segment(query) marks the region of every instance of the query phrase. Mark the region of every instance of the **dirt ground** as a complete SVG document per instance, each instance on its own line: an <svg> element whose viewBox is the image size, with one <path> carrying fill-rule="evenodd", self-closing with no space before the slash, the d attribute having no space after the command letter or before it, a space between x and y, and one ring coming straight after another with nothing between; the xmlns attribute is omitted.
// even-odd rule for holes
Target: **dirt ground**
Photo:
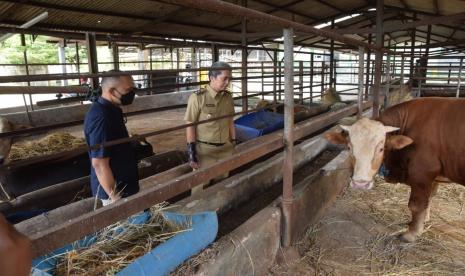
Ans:
<svg viewBox="0 0 465 276"><path fill-rule="evenodd" d="M332 207L327 212L318 225L308 230L306 235L297 246L302 258L294 262L286 265L277 265L270 270L270 275L465 275L465 187L455 184L445 184L440 187L437 195L433 198L431 212L431 221L427 223L423 235L415 242L410 244L402 243L397 238L398 234L406 229L410 216L407 205L409 194L409 187L402 184L390 184L380 181L373 190L367 191L353 190L348 188Z"/></svg>

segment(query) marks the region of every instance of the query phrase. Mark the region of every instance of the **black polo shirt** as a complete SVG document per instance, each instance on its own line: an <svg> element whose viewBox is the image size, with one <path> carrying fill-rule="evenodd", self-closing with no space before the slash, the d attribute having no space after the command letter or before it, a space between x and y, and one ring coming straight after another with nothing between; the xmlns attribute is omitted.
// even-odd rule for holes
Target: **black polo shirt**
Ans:
<svg viewBox="0 0 465 276"><path fill-rule="evenodd" d="M118 139L129 137L121 108L113 104L104 98L100 97L96 102L94 102L86 115L84 123L84 131L87 144L91 146ZM129 143L121 144L89 151L89 159L110 157L110 166L116 182L117 191L120 192L122 197L126 197L134 194L139 191L137 162L134 151ZM108 199L108 196L100 185L93 166L91 164L91 175L90 175L92 195L102 199Z"/></svg>

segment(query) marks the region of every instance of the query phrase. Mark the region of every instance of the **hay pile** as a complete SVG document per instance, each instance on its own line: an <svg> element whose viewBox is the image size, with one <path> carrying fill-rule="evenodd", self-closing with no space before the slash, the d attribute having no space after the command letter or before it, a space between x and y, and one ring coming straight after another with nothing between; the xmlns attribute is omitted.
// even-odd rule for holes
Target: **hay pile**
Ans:
<svg viewBox="0 0 465 276"><path fill-rule="evenodd" d="M315 275L465 275L465 187L457 184L441 184L438 193L432 200L431 213L431 221L426 223L423 235L413 243L403 243L396 237L405 230L410 219L410 212L407 207L410 189L407 185L386 183L381 179L377 179L377 183L372 190L366 191L347 189L344 194L315 228L310 229L300 245L302 259L298 261L297 266L309 266L315 270ZM287 274L290 268L276 267L273 274L282 274L284 269Z"/></svg>
<svg viewBox="0 0 465 276"><path fill-rule="evenodd" d="M330 87L324 91L321 102L324 104L328 105L332 105L337 102L341 102L341 98L339 94L336 91L334 87Z"/></svg>
<svg viewBox="0 0 465 276"><path fill-rule="evenodd" d="M181 228L168 223L163 217L161 212L165 206L164 204L154 205L150 210L151 218L144 224L131 224L127 220L107 227L97 234L97 241L89 247L70 251L60 258L55 275L113 275L124 268L138 258L144 255L159 244L167 240L179 232L186 231L190 226L186 225ZM118 230L124 229L123 232Z"/></svg>
<svg viewBox="0 0 465 276"><path fill-rule="evenodd" d="M69 133L63 132L58 132L56 133L50 134L41 139L37 141L32 141L17 143L13 144L9 156L9 160L18 160L25 159L38 156L48 155L60 152L74 149L81 146L86 145L85 139L75 137Z"/></svg>

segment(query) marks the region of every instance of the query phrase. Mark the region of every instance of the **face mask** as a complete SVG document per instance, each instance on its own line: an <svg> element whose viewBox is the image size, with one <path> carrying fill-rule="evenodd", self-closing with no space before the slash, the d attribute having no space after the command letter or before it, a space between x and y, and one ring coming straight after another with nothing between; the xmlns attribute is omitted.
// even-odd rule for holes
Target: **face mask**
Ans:
<svg viewBox="0 0 465 276"><path fill-rule="evenodd" d="M135 91L133 90L132 89L129 93L122 95L120 99L121 103L121 105L126 106L124 105L129 105L133 103L135 96ZM121 95L121 93L117 91L117 93Z"/></svg>

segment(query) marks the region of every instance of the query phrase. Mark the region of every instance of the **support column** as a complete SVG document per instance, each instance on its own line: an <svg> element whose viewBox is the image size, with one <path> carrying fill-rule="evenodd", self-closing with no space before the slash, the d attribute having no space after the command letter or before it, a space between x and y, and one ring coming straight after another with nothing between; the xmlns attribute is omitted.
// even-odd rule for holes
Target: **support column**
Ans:
<svg viewBox="0 0 465 276"><path fill-rule="evenodd" d="M391 77L390 70L391 72L391 67L390 58L391 58L390 54L387 54L386 65L385 83L386 82L385 88L385 92L384 105L386 109L389 106L388 97L390 90ZM388 48L390 48L391 43L389 39Z"/></svg>
<svg viewBox="0 0 465 276"><path fill-rule="evenodd" d="M363 111L362 103L363 101L363 91L364 79L363 81L364 73L364 49L363 47L359 47L359 59L358 78L358 118L361 118Z"/></svg>
<svg viewBox="0 0 465 276"><path fill-rule="evenodd" d="M139 70L145 70L146 68L146 56L145 49L144 45L140 45L138 52L139 62Z"/></svg>
<svg viewBox="0 0 465 276"><path fill-rule="evenodd" d="M381 51L376 51L375 66L375 71L373 93L373 118L377 118L379 116L380 104L380 94L382 67L382 61L383 55ZM377 14L376 21L376 45L379 47L383 47L384 42L383 39L384 35L383 34L383 18L384 0L377 0L377 6L376 10Z"/></svg>
<svg viewBox="0 0 465 276"><path fill-rule="evenodd" d="M89 73L93 74L98 73L98 64L97 55L96 42L96 38L95 33L86 33L86 41L87 51L88 63ZM91 86L91 87L95 89L99 86L99 82L98 78L93 78L90 80Z"/></svg>
<svg viewBox="0 0 465 276"><path fill-rule="evenodd" d="M313 103L313 80L314 68L313 70L314 64L314 53L311 53L310 58L310 103Z"/></svg>
<svg viewBox="0 0 465 276"><path fill-rule="evenodd" d="M26 74L28 77L30 75L28 63L27 52L27 48L25 47L26 45L25 38L24 34L21 34L21 44L24 48L23 55L25 68ZM32 119L28 106L25 94L23 93L22 95L28 119L29 124L32 126L34 125ZM34 110L33 105L32 96L33 95L29 94L29 99L32 112ZM30 81L27 81L28 86L30 86Z"/></svg>
<svg viewBox="0 0 465 276"><path fill-rule="evenodd" d="M248 84L247 75L248 77L247 67L247 63L248 51L246 47L247 47L247 22L245 17L242 18L241 27L241 33L242 43L241 41L242 49L242 55L241 53L242 61L241 65L242 67L241 71L242 73L241 85L242 95L242 111L247 111L248 109L248 97L247 99L248 91L248 87L247 82ZM247 5L247 1L243 0L242 5L246 7Z"/></svg>
<svg viewBox="0 0 465 276"><path fill-rule="evenodd" d="M401 87L400 85L401 92L403 92L404 86L404 67L405 59L404 54L402 54L401 59L401 72L400 83Z"/></svg>
<svg viewBox="0 0 465 276"><path fill-rule="evenodd" d="M273 54L273 103L275 104L277 101L277 94L276 96L277 90L277 84L278 60L278 52L276 49Z"/></svg>
<svg viewBox="0 0 465 276"><path fill-rule="evenodd" d="M176 69L178 69L179 71L180 67L180 52L179 48L176 48L176 63L177 61L176 65Z"/></svg>
<svg viewBox="0 0 465 276"><path fill-rule="evenodd" d="M264 63L262 60L261 65L261 77L262 75L261 82L261 91L262 95L261 96L262 100L264 100L264 96L266 95L262 94L265 92L265 74Z"/></svg>
<svg viewBox="0 0 465 276"><path fill-rule="evenodd" d="M284 119L284 141L285 147L284 151L283 172L283 197L282 202L283 214L284 230L282 240L284 247L288 247L291 245L292 237L292 231L291 227L292 221L293 184L293 145L294 139L293 135L294 121L294 109L293 68L293 28L284 29L284 66L285 98L284 102L285 106Z"/></svg>
<svg viewBox="0 0 465 276"><path fill-rule="evenodd" d="M303 95L304 91L303 86L303 78L304 70L303 61L299 61L299 93L299 100L300 104L303 104Z"/></svg>
<svg viewBox="0 0 465 276"><path fill-rule="evenodd" d="M197 50L196 48L192 48L191 51L191 69L196 69L198 68L197 55ZM195 83L198 81L197 75L198 77L198 71L192 71L191 74L192 78L192 82Z"/></svg>
<svg viewBox="0 0 465 276"><path fill-rule="evenodd" d="M119 70L119 48L117 44L118 43L113 43L112 48L113 66L113 67L115 70Z"/></svg>
<svg viewBox="0 0 465 276"><path fill-rule="evenodd" d="M58 47L58 53L59 63L61 64L62 70L62 74L66 74L67 72L66 64L65 51L65 43L64 39L60 41ZM62 80L62 85L67 86L68 84L68 80L64 79L66 80Z"/></svg>
<svg viewBox="0 0 465 276"><path fill-rule="evenodd" d="M218 48L216 44L212 44L211 50L212 52L212 63L218 61L219 61L219 52Z"/></svg>
<svg viewBox="0 0 465 276"><path fill-rule="evenodd" d="M413 29L411 35L411 42L410 65L410 69L409 78L413 85L416 81L414 79L413 81L414 73L414 69L413 71L414 66L415 42L416 33L416 29ZM414 13L414 21L416 18L416 13ZM411 87L416 86L414 85Z"/></svg>
<svg viewBox="0 0 465 276"><path fill-rule="evenodd" d="M334 78L335 73L334 62L334 40L331 40L330 43L330 68L329 80L330 84L329 87L334 87L335 81L335 76ZM335 24L334 18L331 22L331 29L334 29L334 22Z"/></svg>
<svg viewBox="0 0 465 276"><path fill-rule="evenodd" d="M365 90L365 100L368 100L369 94L370 81L371 71L370 73L371 67L370 69L371 63L371 51L369 48L367 51L366 71L366 75ZM372 36L371 32L368 36L368 44L371 44L372 42Z"/></svg>
<svg viewBox="0 0 465 276"><path fill-rule="evenodd" d="M458 99L460 96L461 79L461 78L463 62L463 58L460 58L459 69L458 76L458 80L456 96Z"/></svg>
<svg viewBox="0 0 465 276"><path fill-rule="evenodd" d="M76 59L76 67L78 75L80 74L80 61L79 46L78 42L75 42ZM81 84L80 82L79 84Z"/></svg>

